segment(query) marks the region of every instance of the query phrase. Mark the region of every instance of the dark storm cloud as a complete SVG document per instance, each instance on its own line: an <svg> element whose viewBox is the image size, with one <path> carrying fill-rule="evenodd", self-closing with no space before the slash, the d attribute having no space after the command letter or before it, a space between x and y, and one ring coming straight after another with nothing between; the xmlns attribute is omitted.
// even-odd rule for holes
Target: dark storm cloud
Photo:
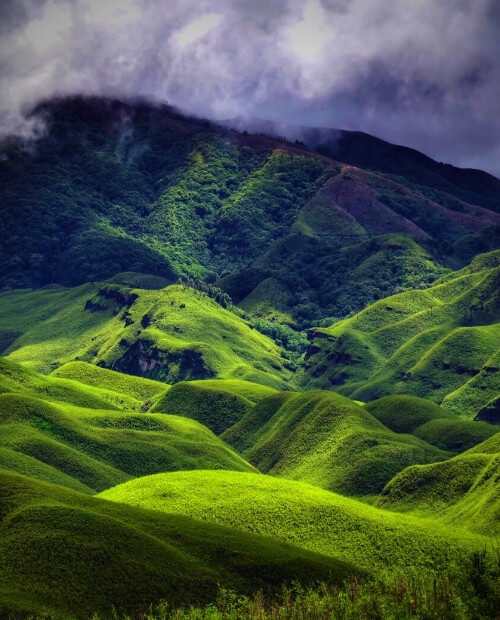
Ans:
<svg viewBox="0 0 500 620"><path fill-rule="evenodd" d="M217 118L263 116L284 122L360 129L420 149L441 160L481 167L500 175L500 44L500 2L496 0L219 0L0 0L0 125L2 132L33 132L33 123L27 126L21 111L41 98L59 94L81 93L126 96L146 95L169 102L194 113Z"/></svg>

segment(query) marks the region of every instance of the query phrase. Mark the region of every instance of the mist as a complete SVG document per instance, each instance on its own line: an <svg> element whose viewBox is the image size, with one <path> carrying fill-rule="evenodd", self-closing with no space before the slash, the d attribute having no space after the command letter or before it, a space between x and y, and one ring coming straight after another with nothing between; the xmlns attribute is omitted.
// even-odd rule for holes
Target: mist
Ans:
<svg viewBox="0 0 500 620"><path fill-rule="evenodd" d="M214 119L261 117L284 124L340 128L365 131L395 143L414 147L441 161L481 168L500 176L500 64L500 4L495 0L318 0L220 0L216 2L185 0L3 0L0 4L0 134L36 135L40 128L38 119L26 120L26 111L41 99L72 94L149 98L169 103L189 113Z"/></svg>

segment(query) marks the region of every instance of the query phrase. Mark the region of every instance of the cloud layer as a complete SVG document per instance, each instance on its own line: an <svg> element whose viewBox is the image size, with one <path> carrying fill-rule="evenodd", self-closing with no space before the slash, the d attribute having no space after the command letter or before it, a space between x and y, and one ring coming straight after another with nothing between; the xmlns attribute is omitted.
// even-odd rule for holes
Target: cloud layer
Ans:
<svg viewBox="0 0 500 620"><path fill-rule="evenodd" d="M33 131L23 118L23 110L40 99L55 95L79 93L116 96L150 96L207 117L258 116L293 123L363 130L389 140L415 147L443 161L481 167L500 176L500 62L500 2L491 0L236 0L0 0L0 133Z"/></svg>

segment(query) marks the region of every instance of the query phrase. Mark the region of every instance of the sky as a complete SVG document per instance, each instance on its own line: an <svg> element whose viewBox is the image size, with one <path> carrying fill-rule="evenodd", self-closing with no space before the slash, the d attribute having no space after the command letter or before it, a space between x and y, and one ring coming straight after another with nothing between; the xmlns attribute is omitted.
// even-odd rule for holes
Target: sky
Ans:
<svg viewBox="0 0 500 620"><path fill-rule="evenodd" d="M167 102L196 115L216 119L258 117L290 124L361 130L390 141L416 148L440 161L484 169L500 177L500 0L0 0L0 136L15 133L29 136L40 129L35 120L26 121L24 112L39 100L58 95L87 94L129 98L139 96Z"/></svg>

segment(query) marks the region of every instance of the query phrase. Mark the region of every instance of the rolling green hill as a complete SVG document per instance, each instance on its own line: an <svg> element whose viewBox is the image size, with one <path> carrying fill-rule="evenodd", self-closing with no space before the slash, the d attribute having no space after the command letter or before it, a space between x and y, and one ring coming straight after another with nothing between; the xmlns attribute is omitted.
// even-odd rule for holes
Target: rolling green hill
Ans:
<svg viewBox="0 0 500 620"><path fill-rule="evenodd" d="M492 436L498 431L498 427L487 423L460 419L447 410L427 400L412 396L401 395L384 397L366 404L366 408L369 412L386 426L399 433L411 433L423 440L444 450L455 452L462 452Z"/></svg>
<svg viewBox="0 0 500 620"><path fill-rule="evenodd" d="M242 379L286 389L291 373L288 361L281 357L281 349L271 339L257 331L235 313L223 307L206 294L188 286L174 285L162 290L131 289L115 284L88 284L73 288L58 287L33 291L16 291L0 294L0 308L1 334L4 344L3 354L10 360L23 363L39 371L47 373L69 362L82 361L131 374L140 375L169 383L181 380L217 377ZM101 379L99 384L110 385L111 379ZM93 384L98 380L86 378Z"/></svg>
<svg viewBox="0 0 500 620"><path fill-rule="evenodd" d="M117 392L118 394L125 395L136 400L144 406L149 401L155 397L167 391L171 387L164 383L140 377L124 374L83 362L70 362L58 368L50 374L53 377L61 377L75 380L88 386L98 387Z"/></svg>
<svg viewBox="0 0 500 620"><path fill-rule="evenodd" d="M362 407L347 398L332 392L318 390L283 397L276 395L262 401L243 417L240 422L223 433L223 439L240 450L245 457L261 471L274 475L303 481L334 491L352 495L377 494L397 472L411 464L433 462L447 458L447 453L411 435L400 435L387 428Z"/></svg>
<svg viewBox="0 0 500 620"><path fill-rule="evenodd" d="M100 496L107 499L227 525L238 529L268 536L345 560L372 572L387 569L395 570L418 566L444 566L455 558L487 543L487 539L464 531L449 529L436 523L429 527L428 520L391 513L307 484L257 474L198 471L156 475L137 479L103 492Z"/></svg>
<svg viewBox="0 0 500 620"><path fill-rule="evenodd" d="M35 615L59 618L88 618L95 612L110 618L113 606L118 614L146 612L150 605L164 599L174 605L211 602L217 597L219 585L245 595L260 590L275 591L285 582L300 581L305 584L321 580L338 583L357 571L353 566L339 560L248 533L175 515L168 515L100 500L66 489L0 470L0 615L8 617Z"/></svg>
<svg viewBox="0 0 500 620"><path fill-rule="evenodd" d="M237 422L253 409L254 405L276 392L271 388L246 381L234 379L227 380L221 379L194 381L178 383L156 401L151 411L155 412L173 412L200 421L216 433L219 434Z"/></svg>
<svg viewBox="0 0 500 620"><path fill-rule="evenodd" d="M378 503L385 508L439 519L444 523L466 527L472 531L483 533L495 537L500 533L500 461L499 455L500 439L500 432L485 442L445 462L412 466L399 473L385 488Z"/></svg>
<svg viewBox="0 0 500 620"><path fill-rule="evenodd" d="M312 343L308 350L299 382L304 386L330 388L358 400L367 401L391 394L410 394L430 399L462 417L472 418L499 394L498 351L500 345L498 285L499 281L498 256L497 252L479 257L468 267L423 290L412 290L378 301L352 317L335 323L329 328L311 330Z"/></svg>
<svg viewBox="0 0 500 620"><path fill-rule="evenodd" d="M27 475L89 493L99 491L134 477L162 471L181 469L232 469L251 471L252 467L202 425L196 421L173 415L136 413L87 409L68 404L45 402L24 394L0 394L0 466Z"/></svg>

